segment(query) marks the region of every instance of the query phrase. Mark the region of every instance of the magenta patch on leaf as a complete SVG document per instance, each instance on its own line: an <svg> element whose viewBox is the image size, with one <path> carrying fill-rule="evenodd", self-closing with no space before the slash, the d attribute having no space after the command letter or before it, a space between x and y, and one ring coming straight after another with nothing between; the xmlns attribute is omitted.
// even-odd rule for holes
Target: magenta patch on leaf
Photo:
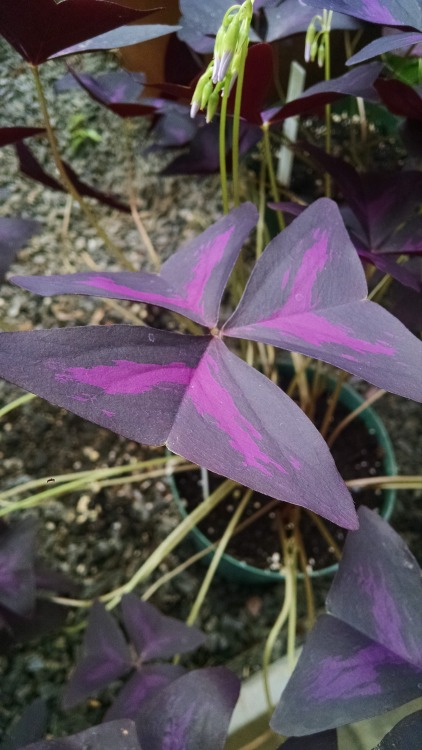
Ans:
<svg viewBox="0 0 422 750"><path fill-rule="evenodd" d="M189 388L188 395L200 415L210 417L220 430L229 437L229 442L232 448L243 456L245 466L255 468L270 477L272 473L267 467L273 467L283 474L287 474L286 470L258 447L258 441L262 440L262 436L246 418L239 411L233 399L226 389L220 385L218 378L218 364L210 357L204 357L198 368L196 376Z"/></svg>
<svg viewBox="0 0 422 750"><path fill-rule="evenodd" d="M171 293L167 294L162 294L154 292L144 291L139 291L131 287L125 286L105 277L98 276L94 276L87 280L81 281L80 284L86 286L91 286L115 294L121 294L123 298L129 297L130 299L160 305L165 305L171 303L180 307L189 308L189 303L182 297L176 294Z"/></svg>
<svg viewBox="0 0 422 750"><path fill-rule="evenodd" d="M288 315L297 314L309 310L317 300L312 300L312 295L313 289L317 281L318 275L325 267L329 258L328 245L328 232L317 229L313 234L314 244L304 253L302 263L298 269L288 298L277 313L281 315ZM283 275L282 288L283 290L284 277Z"/></svg>
<svg viewBox="0 0 422 750"><path fill-rule="evenodd" d="M285 308L281 308L280 316L268 321L261 321L257 325L269 328L273 328L280 332L303 340L315 346L321 346L325 344L334 344L350 348L355 352L378 354L390 356L394 355L396 350L385 342L378 341L373 343L351 335L343 325L332 323L320 315L311 312L300 314L296 314L286 318L282 317ZM343 353L344 358L353 361L353 357Z"/></svg>
<svg viewBox="0 0 422 750"><path fill-rule="evenodd" d="M187 386L195 370L180 361L167 364L146 364L121 360L115 360L112 365L103 365L91 368L68 368L61 373L56 373L55 379L63 383L73 381L101 388L104 393L112 395L117 394L138 394L147 392L157 387L173 384Z"/></svg>
<svg viewBox="0 0 422 750"><path fill-rule="evenodd" d="M228 230L222 233L215 239L207 245L197 249L198 262L192 268L192 276L185 286L185 302L187 306L196 308L204 316L204 303L203 292L207 285L215 268L222 259L224 255L227 244L234 230L234 226L231 226Z"/></svg>
<svg viewBox="0 0 422 750"><path fill-rule="evenodd" d="M364 696L371 696L381 692L381 685L377 682L379 670L384 664L400 664L402 660L396 655L388 651L376 642L355 652L348 656L331 656L319 661L318 672L313 678L310 690L313 699L318 702L341 698L351 698L357 695Z"/></svg>

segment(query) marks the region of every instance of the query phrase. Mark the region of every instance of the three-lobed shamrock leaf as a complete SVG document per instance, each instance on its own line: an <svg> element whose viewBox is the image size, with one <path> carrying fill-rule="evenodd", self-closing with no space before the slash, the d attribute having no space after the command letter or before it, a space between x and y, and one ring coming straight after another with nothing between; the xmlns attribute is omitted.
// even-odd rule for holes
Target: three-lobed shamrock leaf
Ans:
<svg viewBox="0 0 422 750"><path fill-rule="evenodd" d="M421 616L422 578L417 562L397 533L375 513L362 506L359 510L360 529L348 534L342 560L326 601L327 614L321 616L306 642L296 668L282 695L271 722L273 729L283 734L298 736L319 732L381 714L420 696L422 679L422 620Z"/></svg>
<svg viewBox="0 0 422 750"><path fill-rule="evenodd" d="M26 61L33 65L39 65L57 53L79 43L127 24L141 19L157 9L137 10L106 0L68 0L58 3L53 0L13 0L13 2L2 2L0 8L0 33L17 51ZM118 46L115 39L109 46Z"/></svg>
<svg viewBox="0 0 422 750"><path fill-rule="evenodd" d="M124 595L121 603L122 621L132 647L130 648L120 628L115 620L99 602L92 606L83 642L82 653L64 693L63 704L66 709L71 708L96 691L100 690L114 680L136 670L120 692L106 715L106 720L136 717L140 707L144 701L184 674L185 670L179 666L163 663L149 664L156 659L165 660L177 654L191 651L204 643L205 637L197 628L188 626L172 617L164 616L149 603L140 601L134 594Z"/></svg>
<svg viewBox="0 0 422 750"><path fill-rule="evenodd" d="M230 213L172 256L163 266L160 274L138 273L86 273L63 276L15 278L17 284L46 296L59 293L87 294L152 303L183 314L211 331L208 335L190 336L133 326L90 327L0 334L0 375L92 421L132 439L152 445L164 444L189 460L271 496L306 507L348 528L357 527L354 506L323 439L298 406L268 379L234 355L224 344L225 335L261 341L316 357L360 375L376 385L415 399L421 396L415 373L418 369L420 344L395 318L366 298L367 288L362 268L334 203L323 198L308 209L269 245L255 267L238 308L226 324L217 328L222 294L243 242L257 218L255 207L247 203Z"/></svg>

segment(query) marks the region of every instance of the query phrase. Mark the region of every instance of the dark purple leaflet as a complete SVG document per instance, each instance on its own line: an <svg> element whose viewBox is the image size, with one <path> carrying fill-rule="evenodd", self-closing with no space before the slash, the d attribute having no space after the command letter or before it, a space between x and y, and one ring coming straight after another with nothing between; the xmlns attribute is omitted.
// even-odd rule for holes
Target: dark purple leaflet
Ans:
<svg viewBox="0 0 422 750"><path fill-rule="evenodd" d="M334 203L325 199L320 199L299 216L289 227L271 242L254 268L238 308L222 329L225 335L256 340L312 356L335 365L360 376L378 386L417 400L422 398L422 384L415 379L415 372L418 372L421 354L420 344L401 324L381 307L367 300L367 287L361 264L346 231L338 210ZM330 226L330 231L317 227L323 217L324 226Z"/></svg>
<svg viewBox="0 0 422 750"><path fill-rule="evenodd" d="M60 739L42 741L26 746L26 750L89 750L123 750L146 750L140 746L135 725L133 721L126 719L115 720L86 730L77 734Z"/></svg>
<svg viewBox="0 0 422 750"><path fill-rule="evenodd" d="M45 128L22 126L20 127L0 127L0 147L3 147L7 145L14 144L26 138L38 135L45 134Z"/></svg>
<svg viewBox="0 0 422 750"><path fill-rule="evenodd" d="M34 65L39 65L56 53L68 47L131 22L141 19L156 9L136 10L105 0L67 0L58 4L53 0L39 0L35 3L31 0L13 0L13 2L2 2L0 9L0 32L25 60Z"/></svg>
<svg viewBox="0 0 422 750"><path fill-rule="evenodd" d="M422 43L422 33L418 32L401 32L403 33L394 34L383 37L372 42L356 53L347 61L346 65L352 65L364 62L376 56L384 54L396 50L409 49Z"/></svg>
<svg viewBox="0 0 422 750"><path fill-rule="evenodd" d="M343 558L327 599L327 614L322 616L308 638L295 671L284 692L271 722L274 729L284 734L302 736L377 715L420 696L422 677L422 624L420 613L422 590L421 572L416 561L396 532L374 512L362 507L359 511L360 529L348 535Z"/></svg>
<svg viewBox="0 0 422 750"><path fill-rule="evenodd" d="M19 615L27 615L33 608L35 601L35 589L36 585L34 567L36 524L33 518L26 518L17 524L7 527L0 528L0 605Z"/></svg>
<svg viewBox="0 0 422 750"><path fill-rule="evenodd" d="M28 219L0 217L0 284L5 274L19 249L27 243L31 237L40 230L40 226L37 222Z"/></svg>
<svg viewBox="0 0 422 750"><path fill-rule="evenodd" d="M324 8L357 17L365 21L379 24L395 26L408 26L416 28L422 28L422 8L419 0L377 0L372 0L369 2L366 0L325 0ZM321 5L320 0L304 0L305 4L321 10Z"/></svg>

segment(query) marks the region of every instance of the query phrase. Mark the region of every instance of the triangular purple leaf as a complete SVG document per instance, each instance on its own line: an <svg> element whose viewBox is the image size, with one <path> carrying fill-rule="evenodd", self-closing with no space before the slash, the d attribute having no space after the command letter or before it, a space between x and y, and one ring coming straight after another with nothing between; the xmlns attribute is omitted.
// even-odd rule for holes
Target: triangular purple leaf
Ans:
<svg viewBox="0 0 422 750"><path fill-rule="evenodd" d="M420 603L422 599L422 577L416 561L397 534L375 513L362 506L359 511L360 529L347 537L344 555L327 600L329 614L321 616L306 642L297 666L281 698L271 723L274 730L284 734L299 736L354 722L377 715L403 704L419 696L422 677L422 623L420 615Z"/></svg>
<svg viewBox="0 0 422 750"><path fill-rule="evenodd" d="M422 28L422 9L419 0L376 0L336 0L324 0L323 7L338 12L352 15L365 21L379 24L397 26L409 26L417 28ZM321 0L304 0L305 4L321 10Z"/></svg>
<svg viewBox="0 0 422 750"><path fill-rule="evenodd" d="M88 419L132 439L152 445L167 444L170 449L210 469L279 499L303 505L348 528L356 528L356 518L352 500L336 469L325 442L298 406L270 381L230 352L220 340L207 336L186 336L152 329L119 325L108 327L91 327L0 334L0 375L23 387ZM302 449L307 440L307 451Z"/></svg>
<svg viewBox="0 0 422 750"><path fill-rule="evenodd" d="M133 593L123 596L121 604L123 622L127 633L137 652L142 663L157 659L168 659L179 653L184 653L194 650L205 642L206 636L195 627L190 627L175 618L162 615L158 610L149 603L142 601Z"/></svg>
<svg viewBox="0 0 422 750"><path fill-rule="evenodd" d="M32 236L39 231L40 225L36 222L32 220L17 218L10 218L0 217L0 283L1 283L18 250L29 241Z"/></svg>
<svg viewBox="0 0 422 750"><path fill-rule="evenodd" d="M0 32L25 60L34 65L39 65L56 53L68 47L131 22L141 19L157 9L137 10L104 0L68 0L58 3L52 0L14 0L11 2L2 2L0 10Z"/></svg>
<svg viewBox="0 0 422 750"><path fill-rule="evenodd" d="M347 65L352 65L361 63L380 55L397 50L405 48L406 49L422 43L422 33L418 32L402 32L404 33L391 34L375 40L366 46L347 60Z"/></svg>
<svg viewBox="0 0 422 750"><path fill-rule="evenodd" d="M191 672L173 682L153 697L141 708L136 721L139 739L143 747L148 750L165 750L171 737L171 750L197 750L201 748L212 748L212 750L223 750L231 716L239 694L240 684L236 676L223 667L214 667Z"/></svg>
<svg viewBox="0 0 422 750"><path fill-rule="evenodd" d="M109 721L121 718L137 719L136 718L144 702L149 699L172 682L182 676L186 671L183 667L170 664L145 665L129 679L120 692L110 708L106 713L104 720Z"/></svg>
<svg viewBox="0 0 422 750"><path fill-rule="evenodd" d="M343 553L342 562L326 600L327 612L358 630L369 638L395 653L402 659L422 669L422 620L421 616L422 588L421 571L414 557L398 534L385 522L367 508L362 507L359 512L361 530L348 536Z"/></svg>
<svg viewBox="0 0 422 750"><path fill-rule="evenodd" d="M36 524L34 518L27 518L13 525L0 528L0 605L19 615L24 615L31 611L35 602L35 584L34 563Z"/></svg>
<svg viewBox="0 0 422 750"><path fill-rule="evenodd" d="M203 356L178 411L174 425L167 442L170 449L207 468L271 496L305 506L347 528L356 527L356 517L352 501L339 475L325 443L298 406L266 377L230 352L221 340L213 339ZM304 440L307 447L303 450Z"/></svg>
<svg viewBox="0 0 422 750"><path fill-rule="evenodd" d="M420 745L422 734L422 710L413 713L407 716L397 723L393 728L373 750L420 750Z"/></svg>
<svg viewBox="0 0 422 750"><path fill-rule="evenodd" d="M148 750L140 747L135 724L130 720L119 720L107 723L86 730L75 735L60 739L43 741L27 746L26 750Z"/></svg>
<svg viewBox="0 0 422 750"><path fill-rule="evenodd" d="M97 602L92 606L83 642L81 655L65 689L63 697L63 706L67 709L72 708L94 692L104 687L114 680L122 676L134 666L128 646L118 625L112 615L105 609L103 605Z"/></svg>
<svg viewBox="0 0 422 750"><path fill-rule="evenodd" d="M377 386L416 400L422 399L422 384L415 379L415 372L419 371L421 359L421 344L403 325L378 305L367 300L367 287L362 267L355 250L350 241L336 204L328 199L320 199L299 216L289 227L271 242L254 268L238 308L223 328L224 334L259 341L305 354L330 363L367 380Z"/></svg>
<svg viewBox="0 0 422 750"><path fill-rule="evenodd" d="M46 172L28 147L23 143L17 143L15 147L19 162L19 166L22 173L26 176L54 190L62 192L67 192L60 182ZM82 181L70 166L70 165L63 161L62 163L68 177L81 195L93 198L104 204L121 211L129 213L130 209L128 205L123 203L112 195L104 193Z"/></svg>
<svg viewBox="0 0 422 750"><path fill-rule="evenodd" d="M7 145L14 144L26 138L46 133L45 128L35 127L23 127L0 127L0 147L3 147Z"/></svg>
<svg viewBox="0 0 422 750"><path fill-rule="evenodd" d="M379 96L375 88L374 83L383 67L382 63L372 63L356 68L337 78L315 84L308 89L299 97L279 107L274 107L261 113L262 120L271 124L277 123L289 117L319 110L326 104L337 100L348 95L360 97L373 102L379 101Z"/></svg>
<svg viewBox="0 0 422 750"><path fill-rule="evenodd" d="M61 50L50 57L56 58L65 56L124 47L145 42L151 40L173 33L181 28L178 26L173 26L162 24L152 24L148 25L121 26L117 29L101 34L89 39Z"/></svg>
<svg viewBox="0 0 422 750"><path fill-rule="evenodd" d="M144 74L138 74L124 70L114 71L98 76L77 71L70 67L70 72L74 79L82 88L86 90L93 99L123 118L130 117L151 115L156 111L156 107L149 100L144 102L140 99L144 88Z"/></svg>
<svg viewBox="0 0 422 750"><path fill-rule="evenodd" d="M217 324L221 297L243 243L257 221L257 212L253 204L247 203L231 212L181 248L164 263L158 275L144 272L89 273L44 277L16 277L15 281L29 290L46 295L62 293L83 294L138 301L154 304L185 315L196 322L211 328Z"/></svg>

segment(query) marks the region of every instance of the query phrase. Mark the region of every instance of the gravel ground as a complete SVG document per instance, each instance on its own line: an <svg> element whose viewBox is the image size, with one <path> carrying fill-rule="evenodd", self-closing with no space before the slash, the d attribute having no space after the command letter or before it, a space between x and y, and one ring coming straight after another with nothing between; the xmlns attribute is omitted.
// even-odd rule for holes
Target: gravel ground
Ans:
<svg viewBox="0 0 422 750"><path fill-rule="evenodd" d="M124 582L179 521L167 486L161 480L70 495L38 509L40 550L45 559L78 583L82 596L93 596ZM33 478L138 460L155 454L37 399L3 420L0 442L0 479L2 488ZM86 255L103 268L118 269L93 231L85 222L77 206L72 207L68 229L64 225L69 207L66 197L29 181L17 174L15 153L11 147L0 150L0 215L37 218L44 228L20 253L12 273L52 273L86 269ZM74 732L99 720L114 690L102 693L99 701L91 701L82 710L66 715L60 710L59 697L80 643L81 633L68 630L38 642L18 645L0 657L0 734L35 696L48 698L51 709L50 732L57 734ZM218 178L156 178L164 159L150 154L146 160L141 151L150 144L146 123L138 122L132 132L136 160L139 204L145 226L163 260L183 242L201 231L220 215ZM260 666L262 643L281 605L283 586L262 590L215 581L202 611L199 623L209 635L208 645L186 663L193 665L229 663L243 678ZM109 158L115 151L115 144L126 138L122 121L97 106L79 91L55 96L51 84L66 70L60 61L41 68L55 122L62 133L62 151L87 181L123 196L127 190L125 164L117 160L110 171ZM0 326L12 331L43 327L121 322L126 313L145 316L142 306L122 302L119 310L99 298L39 298L4 283L0 299ZM0 41L0 125L37 125L41 123L28 69ZM387 394L376 407L391 432L401 474L418 472L422 450L422 430L418 406ZM108 209L96 208L105 228L135 266L149 269L147 255L129 216ZM185 618L200 584L203 568L198 565L161 589L153 600L164 612ZM399 495L393 522L421 561L422 514L419 494L408 492ZM102 139L75 158L70 154L69 117L82 112L88 125L97 129ZM187 541L160 566L160 574L173 567L194 551ZM113 65L112 57L97 55L86 59L85 66L96 71ZM22 391L0 382L0 404L15 399ZM27 142L53 172L43 139ZM315 587L321 604L330 583L320 580ZM68 625L78 624L79 613L70 613ZM277 658L284 646L282 638L273 652Z"/></svg>

